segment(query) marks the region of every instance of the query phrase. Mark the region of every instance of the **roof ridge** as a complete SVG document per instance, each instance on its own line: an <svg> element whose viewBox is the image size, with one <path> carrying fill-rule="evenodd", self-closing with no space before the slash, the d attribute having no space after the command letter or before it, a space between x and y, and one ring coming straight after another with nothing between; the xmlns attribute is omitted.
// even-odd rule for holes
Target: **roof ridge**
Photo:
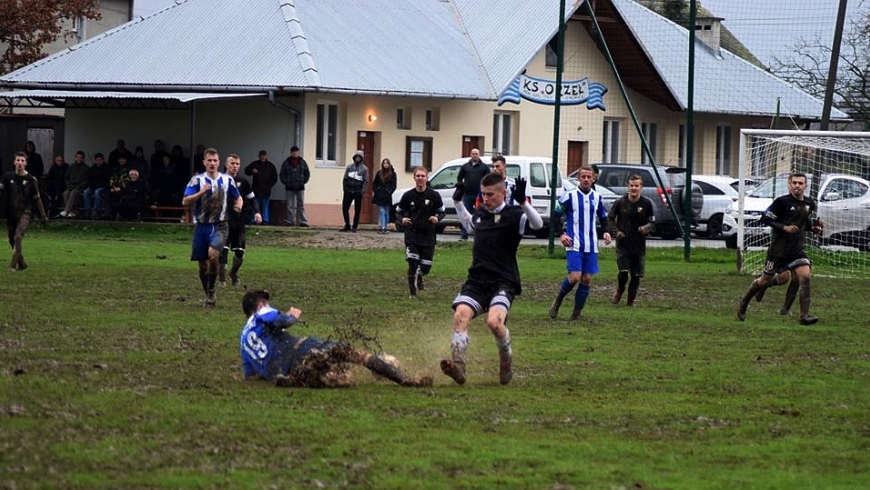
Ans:
<svg viewBox="0 0 870 490"><path fill-rule="evenodd" d="M490 93L494 94L497 97L493 83L475 43L470 35L464 19L455 1L456 0L438 0L444 3L448 4L456 20L463 37L469 45L476 61L476 65L486 83Z"/></svg>
<svg viewBox="0 0 870 490"><path fill-rule="evenodd" d="M291 36L291 41L295 47L297 58L302 68L303 73L309 85L318 87L322 86L320 75L316 65L314 57L311 51L301 23L298 17L294 0L281 0L280 7Z"/></svg>

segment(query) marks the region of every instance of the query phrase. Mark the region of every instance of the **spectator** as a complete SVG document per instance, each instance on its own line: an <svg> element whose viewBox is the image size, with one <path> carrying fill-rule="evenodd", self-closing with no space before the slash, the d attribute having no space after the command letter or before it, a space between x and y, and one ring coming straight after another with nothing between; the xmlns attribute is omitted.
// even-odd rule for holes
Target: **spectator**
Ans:
<svg viewBox="0 0 870 490"><path fill-rule="evenodd" d="M45 171L44 164L42 156L36 151L35 144L33 141L27 141L25 147L25 151L27 163L27 173L42 181Z"/></svg>
<svg viewBox="0 0 870 490"><path fill-rule="evenodd" d="M63 194L66 187L66 174L69 168L69 164L64 161L63 155L57 155L54 160L54 164L50 169L47 175L46 182L46 200L47 202L46 211L49 216L53 216L58 210L63 209Z"/></svg>
<svg viewBox="0 0 870 490"><path fill-rule="evenodd" d="M205 166L203 162L204 158L204 152L206 148L203 144L198 144L196 147L196 151L191 160L194 174L197 174L205 172Z"/></svg>
<svg viewBox="0 0 870 490"><path fill-rule="evenodd" d="M139 175L139 180L143 181L147 186L150 181L151 171L149 162L145 159L143 146L137 146L134 151L133 158L128 162L130 166L138 171Z"/></svg>
<svg viewBox="0 0 870 490"><path fill-rule="evenodd" d="M310 178L310 171L307 162L299 155L300 149L296 146L292 146L290 150L290 155L282 164L280 172L280 178L285 187L285 191L287 214L287 218L286 223L290 226L308 227L309 226L304 207L304 194L305 186L308 182Z"/></svg>
<svg viewBox="0 0 870 490"><path fill-rule="evenodd" d="M116 215L115 211L119 203L122 191L129 181L129 173L131 169L126 157L122 155L118 160L118 164L112 171L109 187L109 206L112 216Z"/></svg>
<svg viewBox="0 0 870 490"><path fill-rule="evenodd" d="M113 212L116 213L119 220L130 220L137 221L141 220L141 215L148 205L148 190L146 184L140 177L137 169L133 168L128 173L129 179L126 184L120 192L118 199L116 208L113 208Z"/></svg>
<svg viewBox="0 0 870 490"><path fill-rule="evenodd" d="M88 186L88 167L84 162L84 151L76 151L74 162L67 171L65 180L66 184L64 194L64 210L60 212L60 216L67 218L76 218L76 207L85 190Z"/></svg>
<svg viewBox="0 0 870 490"><path fill-rule="evenodd" d="M184 183L186 184L189 177L191 177L191 168L190 161L184 155L183 148L179 145L174 145L171 150L171 163L183 178Z"/></svg>
<svg viewBox="0 0 870 490"><path fill-rule="evenodd" d="M102 153L95 153L93 165L89 168L87 176L88 184L84 192L84 211L92 219L96 219L100 218L104 210L105 199L109 188L111 176L111 170L106 162Z"/></svg>
<svg viewBox="0 0 870 490"><path fill-rule="evenodd" d="M389 158L384 158L381 163L381 168L375 175L372 181L373 194L372 203L376 205L378 210L379 228L378 234L385 234L389 233L387 226L390 221L390 210L392 206L392 195L397 186L397 177ZM415 184L416 182L416 170L415 172Z"/></svg>
<svg viewBox="0 0 870 490"><path fill-rule="evenodd" d="M346 167L343 179L343 190L342 211L344 222L344 227L339 231L344 232L357 232L360 219L360 214L363 194L368 186L368 170L364 163L364 154L362 150L357 150L352 158L353 162ZM354 205L354 211L353 226L351 227L350 223L349 210L352 202Z"/></svg>
<svg viewBox="0 0 870 490"><path fill-rule="evenodd" d="M463 184L464 194L462 197L462 201L468 212L473 214L476 199L481 189L480 182L482 178L490 172L489 168L480 158L480 151L476 148L471 150L471 155L470 160L461 167L457 176L457 182ZM460 240L468 240L468 231L464 226L460 225Z"/></svg>
<svg viewBox="0 0 870 490"><path fill-rule="evenodd" d="M125 140L119 138L116 143L116 147L109 153L108 160L109 167L113 169L119 164L120 157L123 156L128 162L133 160L133 155L130 151L126 146Z"/></svg>
<svg viewBox="0 0 870 490"><path fill-rule="evenodd" d="M274 164L269 160L266 150L259 150L258 159L250 163L245 169L244 174L252 177L252 189L262 217L262 224L270 224L270 204L272 188L278 182L278 173Z"/></svg>
<svg viewBox="0 0 870 490"><path fill-rule="evenodd" d="M161 164L152 175L151 183L151 193L157 206L164 207L175 207L180 206L182 181L185 180L177 168L172 163L169 153L163 155Z"/></svg>
<svg viewBox="0 0 870 490"><path fill-rule="evenodd" d="M154 175L157 171L162 165L163 160L163 156L170 157L170 155L165 149L163 141L157 138L154 143L154 151L149 159L149 163L151 171L151 175Z"/></svg>

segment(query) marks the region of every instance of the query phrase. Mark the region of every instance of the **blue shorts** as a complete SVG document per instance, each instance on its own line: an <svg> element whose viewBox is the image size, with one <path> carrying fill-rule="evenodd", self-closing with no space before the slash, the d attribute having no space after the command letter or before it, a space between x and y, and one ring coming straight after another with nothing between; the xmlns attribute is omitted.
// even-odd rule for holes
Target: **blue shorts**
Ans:
<svg viewBox="0 0 870 490"><path fill-rule="evenodd" d="M192 245L191 261L199 261L208 260L208 253L210 247L218 251L222 250L226 241L228 227L225 222L211 224L203 223L197 223L195 226Z"/></svg>
<svg viewBox="0 0 870 490"><path fill-rule="evenodd" d="M590 253L580 252L572 250L566 251L567 266L567 270L569 273L576 272L588 274L596 274L599 272L598 257L598 253Z"/></svg>

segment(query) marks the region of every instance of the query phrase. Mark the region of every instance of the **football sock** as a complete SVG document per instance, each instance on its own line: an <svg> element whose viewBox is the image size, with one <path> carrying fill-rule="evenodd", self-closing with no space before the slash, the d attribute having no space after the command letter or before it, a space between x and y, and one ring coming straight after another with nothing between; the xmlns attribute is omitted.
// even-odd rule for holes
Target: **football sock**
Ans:
<svg viewBox="0 0 870 490"><path fill-rule="evenodd" d="M791 308L797 296L800 285L798 280L792 280L789 284L783 305L781 309L781 314L787 314Z"/></svg>
<svg viewBox="0 0 870 490"><path fill-rule="evenodd" d="M578 283L576 292L575 293L575 303L574 310L578 311L583 309L589 295L590 289L589 285Z"/></svg>
<svg viewBox="0 0 870 490"><path fill-rule="evenodd" d="M809 312L810 304L810 298L811 288L810 283L808 279L800 284L800 295L799 293L801 316L807 316Z"/></svg>
<svg viewBox="0 0 870 490"><path fill-rule="evenodd" d="M203 290L207 295L209 291L208 282L208 277L205 273L200 273L200 278Z"/></svg>
<svg viewBox="0 0 870 490"><path fill-rule="evenodd" d="M458 332L454 332L451 344L451 349L453 357L453 362L460 365L461 363L464 368L467 348L470 341L467 332L460 333Z"/></svg>
<svg viewBox="0 0 870 490"><path fill-rule="evenodd" d="M639 287L640 277L636 276L632 276L630 281L628 285L628 295L627 300L628 304L632 304L636 298Z"/></svg>
<svg viewBox="0 0 870 490"><path fill-rule="evenodd" d="M629 275L628 271L620 271L618 274L618 286L617 291L621 294L625 289L627 282L628 284ZM635 278L633 276L632 280Z"/></svg>
<svg viewBox="0 0 870 490"><path fill-rule="evenodd" d="M512 352L510 334L506 328L504 337L500 338L496 337L496 341L500 354L502 353L510 355Z"/></svg>
<svg viewBox="0 0 870 490"><path fill-rule="evenodd" d="M561 297L565 297L574 287L574 285L570 282L568 278L566 277L561 284L559 292L559 296Z"/></svg>
<svg viewBox="0 0 870 490"><path fill-rule="evenodd" d="M233 259L232 264L231 275L236 275L241 267L243 262L243 258L238 256L234 256Z"/></svg>

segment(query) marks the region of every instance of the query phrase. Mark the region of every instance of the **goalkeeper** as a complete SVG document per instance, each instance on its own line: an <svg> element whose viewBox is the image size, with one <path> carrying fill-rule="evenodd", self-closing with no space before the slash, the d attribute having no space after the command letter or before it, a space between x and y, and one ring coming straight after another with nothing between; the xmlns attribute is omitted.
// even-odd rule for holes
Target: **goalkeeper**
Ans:
<svg viewBox="0 0 870 490"><path fill-rule="evenodd" d="M240 352L245 379L262 379L273 381L279 386L290 386L320 388L347 385L349 381L341 364L349 363L362 365L374 373L404 386L431 386L432 377L412 378L387 360L344 343L334 342L313 337L295 337L284 330L299 321L302 311L292 306L285 314L270 306L268 292L261 290L252 290L245 293L242 300L242 308L248 319L240 335Z"/></svg>
<svg viewBox="0 0 870 490"><path fill-rule="evenodd" d="M816 209L815 201L803 195L808 183L804 173L792 173L788 179L789 194L777 197L763 215L761 223L772 227L772 237L762 275L755 279L741 299L737 312L737 319L743 322L750 299L755 296L760 300L768 287L784 284L789 281L790 275L799 287L800 315L799 324L804 325L812 325L818 322L819 318L809 315L811 287L810 283L811 263L804 249L804 231L821 234L824 227L822 221L810 219ZM787 298L786 305L790 306Z"/></svg>

